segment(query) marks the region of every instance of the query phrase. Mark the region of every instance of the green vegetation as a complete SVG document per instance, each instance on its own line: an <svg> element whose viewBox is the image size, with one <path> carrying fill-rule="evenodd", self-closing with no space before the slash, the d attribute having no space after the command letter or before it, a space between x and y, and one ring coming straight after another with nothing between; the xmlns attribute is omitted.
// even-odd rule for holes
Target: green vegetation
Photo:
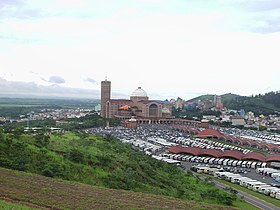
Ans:
<svg viewBox="0 0 280 210"><path fill-rule="evenodd" d="M226 205L231 205L237 197L218 189L205 181L200 180L184 172L176 167L152 158L132 149L130 146L122 144L119 140L111 136L101 137L88 134L79 131L62 134L57 134L49 136L44 136L44 134L29 135L20 133L20 131L10 133L10 132L0 132L0 166L17 170L25 171L51 177L80 182L82 183L118 189L122 189L168 196L184 199Z"/></svg>
<svg viewBox="0 0 280 210"><path fill-rule="evenodd" d="M239 209L246 210L244 209L249 210L258 210L260 209L256 207L251 204L250 204L239 198L234 202L233 206Z"/></svg>
<svg viewBox="0 0 280 210"><path fill-rule="evenodd" d="M213 101L214 97L214 95L212 94L206 94L208 95L204 95L191 99L192 100L188 100L188 102L196 102L200 100L200 101L211 100ZM240 97L240 96L235 94L229 93L227 94L225 94L221 95L222 99L222 102L227 101L233 100L238 97Z"/></svg>
<svg viewBox="0 0 280 210"><path fill-rule="evenodd" d="M196 102L200 100L201 101L209 100L213 100L214 99L214 95L212 94L208 94L206 95L202 95L189 100L187 101L190 102Z"/></svg>
<svg viewBox="0 0 280 210"><path fill-rule="evenodd" d="M240 96L233 94L227 94L221 95L222 99L222 101L227 108L232 109L238 110L243 109L247 112L251 111L255 113L256 115L265 114L263 115L275 114L275 111L279 113L280 111L280 91L275 91L277 92L272 92L266 93L262 95L261 94L249 97L245 96ZM203 101L208 100L212 100L214 99L214 95L203 95L189 100L189 102L196 102L199 100Z"/></svg>
<svg viewBox="0 0 280 210"><path fill-rule="evenodd" d="M105 127L108 122L110 126L115 126L120 125L121 120L117 119L106 119L102 118L97 114L90 114L92 115L87 115L87 116L76 119L75 118L69 119L65 119L64 121L65 123L60 125L61 128L68 130L83 129L95 127L101 127L99 126Z"/></svg>
<svg viewBox="0 0 280 210"><path fill-rule="evenodd" d="M16 203L8 202L9 201L0 200L0 209L3 210L35 210L39 208L35 208L28 206Z"/></svg>
<svg viewBox="0 0 280 210"><path fill-rule="evenodd" d="M275 92L271 92L261 95L261 94L249 97L236 95L231 93L222 95L221 94L223 105L229 109L239 110L243 109L247 112L252 111L257 116L262 114L266 116L272 114L280 114L280 91ZM203 115L213 115L219 117L221 113L213 111L205 111L197 109L198 110L187 110L173 109L173 115L180 118L190 119L192 120L194 119L201 120ZM203 95L192 99L187 102L194 102L210 100L214 101L214 95L208 95ZM219 124L224 127L229 127L231 126L228 122ZM264 128L259 129L266 129L266 127L262 127ZM243 126L239 127L243 129Z"/></svg>
<svg viewBox="0 0 280 210"><path fill-rule="evenodd" d="M239 110L240 109L244 109L246 112L251 111L258 115L262 114L267 115L271 114L275 114L275 111L280 111L280 91L276 92L270 92L263 95L259 94L259 95L249 97L241 96L231 100L227 100L224 102L226 107L227 107L231 109L235 109Z"/></svg>
<svg viewBox="0 0 280 210"><path fill-rule="evenodd" d="M177 118L181 118L193 120L193 119L202 120L203 116L206 115L212 115L218 117L220 117L221 113L220 111L205 110L203 111L198 109L196 110L187 110L181 111L183 110L173 108L172 114Z"/></svg>
<svg viewBox="0 0 280 210"><path fill-rule="evenodd" d="M55 127L56 125L56 121L52 119L46 119L44 120L32 120L28 122L30 128L31 127L35 127L46 128L46 129L50 127ZM19 130L23 130L26 126L27 128L27 122L19 122L21 123L15 122L11 122L13 123L8 123L3 125L3 128L11 131L15 129Z"/></svg>
<svg viewBox="0 0 280 210"><path fill-rule="evenodd" d="M186 201L170 197L149 194L139 193L122 190L117 190L94 186L93 186L51 178L41 176L12 170L0 168L0 184L1 188L0 192L0 196L15 202L19 202L42 209L114 209L120 209L124 210L129 209L149 210L151 209L160 210L164 209L168 210L171 209L181 210L185 209L202 210L219 210L234 209L233 207L229 207L213 204L191 201ZM4 207L8 209L22 209L15 206L11 206L4 202ZM29 208L25 208L22 210L29 210ZM0 202L0 208L2 202Z"/></svg>
<svg viewBox="0 0 280 210"><path fill-rule="evenodd" d="M24 115L33 111L38 112L43 109L53 109L74 108L88 108L93 109L95 105L99 104L99 100L95 100L75 99L35 99L29 98L31 99L15 98L0 98L0 116L9 117L17 117L20 115Z"/></svg>
<svg viewBox="0 0 280 210"><path fill-rule="evenodd" d="M227 94L221 95L222 99L222 103L224 103L226 101L234 100L235 98L240 97L240 95L232 94L233 93L229 93Z"/></svg>
<svg viewBox="0 0 280 210"><path fill-rule="evenodd" d="M107 119L101 118L98 114L94 113L93 113L80 118L70 118L62 120L58 123L57 121L52 119L38 120L32 120L28 122L29 123L29 127L39 127L43 129L43 131L46 130L51 127L58 127L65 130L69 131L70 130L74 130L90 128L95 127L101 127L99 126L105 127L108 122L110 126L115 126L120 125L121 120L117 119ZM27 127L27 122L12 122L14 123L9 123L4 125L3 128L10 131L17 130L22 130L26 127Z"/></svg>
<svg viewBox="0 0 280 210"><path fill-rule="evenodd" d="M235 184L232 183L225 180L220 179L216 178L213 177L213 179L217 181L227 185L233 188L234 189L236 189L247 193L263 200L270 203L274 204L276 206L280 207L280 201L276 199L271 197L254 191L242 186Z"/></svg>

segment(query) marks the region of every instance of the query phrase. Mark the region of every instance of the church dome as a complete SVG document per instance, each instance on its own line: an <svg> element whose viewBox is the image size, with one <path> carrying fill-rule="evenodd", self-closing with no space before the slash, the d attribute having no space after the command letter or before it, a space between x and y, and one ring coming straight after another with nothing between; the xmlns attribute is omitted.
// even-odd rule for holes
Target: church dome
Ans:
<svg viewBox="0 0 280 210"><path fill-rule="evenodd" d="M139 87L134 91L133 91L131 96L134 97L147 97L147 93L140 87Z"/></svg>

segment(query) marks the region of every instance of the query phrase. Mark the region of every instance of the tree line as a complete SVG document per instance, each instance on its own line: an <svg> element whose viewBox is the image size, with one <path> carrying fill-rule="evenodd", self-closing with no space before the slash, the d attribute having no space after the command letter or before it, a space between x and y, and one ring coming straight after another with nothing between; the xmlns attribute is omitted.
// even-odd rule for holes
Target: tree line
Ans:
<svg viewBox="0 0 280 210"><path fill-rule="evenodd" d="M241 96L235 98L224 102L225 106L230 109L237 109L235 110L243 109L247 112L251 111L257 114L257 115L264 114L264 115L275 114L275 111L280 111L280 92L278 91L276 92L270 92L265 94L253 95L251 97Z"/></svg>

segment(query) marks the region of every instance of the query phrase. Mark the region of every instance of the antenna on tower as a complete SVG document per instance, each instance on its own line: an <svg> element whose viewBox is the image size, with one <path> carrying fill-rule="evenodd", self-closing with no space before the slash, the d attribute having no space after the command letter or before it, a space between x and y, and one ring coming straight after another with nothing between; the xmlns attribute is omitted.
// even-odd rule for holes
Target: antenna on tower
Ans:
<svg viewBox="0 0 280 210"><path fill-rule="evenodd" d="M107 81L107 76L105 76L105 81Z"/></svg>

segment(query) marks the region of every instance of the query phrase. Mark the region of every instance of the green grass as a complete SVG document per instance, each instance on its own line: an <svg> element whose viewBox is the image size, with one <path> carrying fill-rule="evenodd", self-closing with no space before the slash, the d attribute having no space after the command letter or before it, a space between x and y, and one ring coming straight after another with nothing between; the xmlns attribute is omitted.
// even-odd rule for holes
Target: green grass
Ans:
<svg viewBox="0 0 280 210"><path fill-rule="evenodd" d="M280 207L280 201L276 199L271 197L254 191L242 186L235 184L232 183L225 180L220 179L216 178L215 178L211 176L211 178L212 178L217 181L227 185L238 190L245 192L251 195L261 199L276 206Z"/></svg>
<svg viewBox="0 0 280 210"><path fill-rule="evenodd" d="M258 210L260 209L251 204L241 199L239 199L233 202L233 206L239 208L237 209L246 210Z"/></svg>
<svg viewBox="0 0 280 210"><path fill-rule="evenodd" d="M19 202L35 206L39 208L60 209L120 209L124 210L129 209L149 210L151 209L159 210L170 209L183 210L187 209L200 210L233 210L237 208L232 207L193 201L174 198L167 196L148 194L123 190L118 190L82 184L81 183L65 181L61 180L13 170L5 169L0 167L0 187L1 185L0 197L5 197L12 201ZM12 209L13 205L4 201L0 203L0 209ZM19 205L14 208L15 209L29 210L33 208L24 208Z"/></svg>
<svg viewBox="0 0 280 210"><path fill-rule="evenodd" d="M35 210L39 208L35 208L28 206L16 203L8 202L9 201L0 200L0 209L3 210Z"/></svg>
<svg viewBox="0 0 280 210"><path fill-rule="evenodd" d="M255 206L249 203L243 199L239 198L236 199L238 200L233 201L233 205L232 206L242 210L244 209L249 210L258 210L260 209ZM192 172L198 175L196 176L199 176L204 175L202 176L218 181L220 181L222 180L215 178L214 177L207 174L204 174L198 173ZM224 182L223 183L227 184L229 183L225 181L223 180L221 181L224 181Z"/></svg>
<svg viewBox="0 0 280 210"><path fill-rule="evenodd" d="M229 194L204 181L198 179L185 173L176 167L161 161L158 161L140 152L133 149L129 146L110 136L103 137L75 131L62 134L55 134L48 137L41 134L31 135L16 133L15 134L3 133L1 138L4 140L0 145L0 165L9 168L61 179L80 182L86 184L117 189L121 189L167 196L188 200L206 202L213 204L219 204L231 206L232 202L238 197Z"/></svg>

